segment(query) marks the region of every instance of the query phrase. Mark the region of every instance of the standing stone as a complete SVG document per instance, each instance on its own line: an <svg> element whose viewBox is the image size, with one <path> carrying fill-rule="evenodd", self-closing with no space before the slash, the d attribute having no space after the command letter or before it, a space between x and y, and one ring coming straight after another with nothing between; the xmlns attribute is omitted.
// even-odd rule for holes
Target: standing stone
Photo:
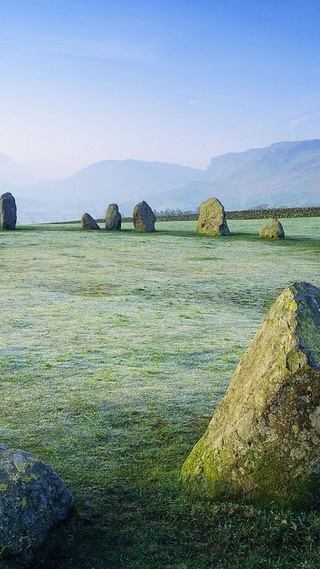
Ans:
<svg viewBox="0 0 320 569"><path fill-rule="evenodd" d="M229 236L230 232L226 220L225 211L223 206L219 200L215 198L210 198L201 204L200 208L198 221L197 228L197 233L202 234L208 236Z"/></svg>
<svg viewBox="0 0 320 569"><path fill-rule="evenodd" d="M297 282L285 289L271 308L251 344L238 365L225 396L218 407L206 432L191 452L182 469L182 481L184 489L189 493L203 497L247 500L253 502L276 505L283 507L307 507L320 506L320 289L310 284Z"/></svg>
<svg viewBox="0 0 320 569"><path fill-rule="evenodd" d="M7 230L13 230L16 228L17 216L17 211L15 199L11 193L7 192L0 196L0 228Z"/></svg>
<svg viewBox="0 0 320 569"><path fill-rule="evenodd" d="M96 221L94 220L90 214L86 213L83 213L81 217L81 224L83 229L88 230L99 230L100 228Z"/></svg>
<svg viewBox="0 0 320 569"><path fill-rule="evenodd" d="M155 232L155 222L156 218L154 213L150 207L145 201L141 201L141 202L137 204L134 208L132 216L135 229L140 232Z"/></svg>
<svg viewBox="0 0 320 569"><path fill-rule="evenodd" d="M106 211L105 218L105 229L111 231L120 231L121 229L121 222L122 220L120 212L117 204L109 204Z"/></svg>
<svg viewBox="0 0 320 569"><path fill-rule="evenodd" d="M4 445L0 445L0 559L2 554L16 556L24 561L30 561L34 552L45 540L51 528L57 523L65 519L74 502L72 495L64 485L56 472L49 466L43 463L33 455L22 450L8 450Z"/></svg>
<svg viewBox="0 0 320 569"><path fill-rule="evenodd" d="M283 226L282 225L278 220L277 218L270 218L267 223L261 230L259 234L260 238L273 239L282 239L285 237L284 232Z"/></svg>

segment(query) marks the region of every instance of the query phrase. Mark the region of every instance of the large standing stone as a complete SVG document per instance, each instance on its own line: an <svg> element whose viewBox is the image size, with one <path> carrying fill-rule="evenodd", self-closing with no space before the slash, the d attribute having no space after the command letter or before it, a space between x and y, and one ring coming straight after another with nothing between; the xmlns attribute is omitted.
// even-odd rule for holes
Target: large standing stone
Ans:
<svg viewBox="0 0 320 569"><path fill-rule="evenodd" d="M226 394L216 411L206 432L194 448L182 468L182 480L185 490L198 496L231 499L246 499L250 501L283 506L302 507L319 506L320 501L320 289L308 283L295 283L284 290L269 311L257 334L236 369Z"/></svg>
<svg viewBox="0 0 320 569"><path fill-rule="evenodd" d="M65 519L70 509L74 505L74 500L71 494L64 485L56 472L49 466L43 463L30 453L20 450L8 450L1 444L0 455L0 556L4 555L17 556L27 561L32 557L32 553L44 542L50 530L56 523Z"/></svg>
<svg viewBox="0 0 320 569"><path fill-rule="evenodd" d="M145 201L141 201L141 202L137 204L134 208L132 216L134 226L137 231L144 232L155 232L155 222L156 218L154 213L150 207Z"/></svg>
<svg viewBox="0 0 320 569"><path fill-rule="evenodd" d="M121 224L122 220L120 212L117 204L109 204L106 211L105 218L105 229L111 231L120 231L121 229Z"/></svg>
<svg viewBox="0 0 320 569"><path fill-rule="evenodd" d="M100 228L96 221L93 218L90 214L87 213L83 213L81 217L81 224L83 229L88 230L99 230Z"/></svg>
<svg viewBox="0 0 320 569"><path fill-rule="evenodd" d="M223 206L219 200L215 198L210 198L201 204L200 208L198 221L197 228L197 232L204 235L209 236L226 236L231 235L226 221L225 211Z"/></svg>
<svg viewBox="0 0 320 569"><path fill-rule="evenodd" d="M277 218L270 218L267 223L261 230L259 234L260 238L273 239L283 239L285 235L284 234L284 230L282 225L278 220Z"/></svg>
<svg viewBox="0 0 320 569"><path fill-rule="evenodd" d="M0 228L7 230L13 230L16 228L17 216L17 211L15 199L10 192L6 192L0 196Z"/></svg>

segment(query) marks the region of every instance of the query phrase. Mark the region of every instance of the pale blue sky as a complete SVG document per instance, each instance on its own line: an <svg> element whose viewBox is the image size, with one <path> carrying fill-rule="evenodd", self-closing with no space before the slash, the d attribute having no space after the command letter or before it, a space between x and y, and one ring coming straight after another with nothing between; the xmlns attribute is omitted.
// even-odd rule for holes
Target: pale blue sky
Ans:
<svg viewBox="0 0 320 569"><path fill-rule="evenodd" d="M37 169L41 175L56 178L68 175L93 162L108 159L134 159L163 161L204 168L213 156L265 146L277 141L320 138L320 4L318 0L199 0L195 1L93 0L14 0L6 2L0 0L0 150L19 163Z"/></svg>

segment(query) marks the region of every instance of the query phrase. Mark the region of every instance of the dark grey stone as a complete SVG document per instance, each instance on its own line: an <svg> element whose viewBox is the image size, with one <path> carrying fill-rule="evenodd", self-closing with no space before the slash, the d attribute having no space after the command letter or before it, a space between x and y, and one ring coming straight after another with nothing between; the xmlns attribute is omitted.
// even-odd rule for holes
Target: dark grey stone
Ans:
<svg viewBox="0 0 320 569"><path fill-rule="evenodd" d="M83 213L81 217L81 224L83 229L88 230L100 230L100 228L96 221L93 218L89 213Z"/></svg>
<svg viewBox="0 0 320 569"><path fill-rule="evenodd" d="M132 216L134 226L136 231L143 232L155 232L155 222L156 218L154 213L149 205L144 201L139 202L134 208Z"/></svg>
<svg viewBox="0 0 320 569"><path fill-rule="evenodd" d="M118 205L113 203L108 205L105 216L105 229L111 231L120 231L121 229L121 222L122 220L121 215L119 211Z"/></svg>
<svg viewBox="0 0 320 569"><path fill-rule="evenodd" d="M6 192L0 196L0 228L7 230L13 230L16 228L17 216L17 211L15 199L10 192Z"/></svg>
<svg viewBox="0 0 320 569"><path fill-rule="evenodd" d="M46 539L50 529L59 522L65 519L74 504L74 500L69 490L65 487L57 473L49 466L43 463L30 453L18 449L8 450L1 445L0 454L0 557L14 556L24 561L31 560L34 552Z"/></svg>

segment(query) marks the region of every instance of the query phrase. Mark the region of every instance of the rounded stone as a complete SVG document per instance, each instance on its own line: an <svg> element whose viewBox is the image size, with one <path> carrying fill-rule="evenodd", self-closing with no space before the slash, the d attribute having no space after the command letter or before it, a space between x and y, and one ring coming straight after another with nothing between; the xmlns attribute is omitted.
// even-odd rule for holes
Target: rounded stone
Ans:
<svg viewBox="0 0 320 569"><path fill-rule="evenodd" d="M65 519L74 504L74 499L57 474L50 466L43 463L30 453L19 449L9 450L1 444L0 451L0 550L6 555L16 556L24 560L32 559L33 552L44 542L51 528L59 522Z"/></svg>
<svg viewBox="0 0 320 569"><path fill-rule="evenodd" d="M197 226L197 233L202 234L208 236L229 236L230 232L226 221L226 217L224 208L220 201L216 198L210 198L202 203L200 207L199 216Z"/></svg>
<svg viewBox="0 0 320 569"><path fill-rule="evenodd" d="M105 216L105 229L109 231L120 231L121 229L121 225L122 219L121 215L119 211L118 205L113 203L108 205Z"/></svg>
<svg viewBox="0 0 320 569"><path fill-rule="evenodd" d="M10 192L6 192L0 196L0 228L7 230L13 230L16 228L17 216L17 211L15 199Z"/></svg>

